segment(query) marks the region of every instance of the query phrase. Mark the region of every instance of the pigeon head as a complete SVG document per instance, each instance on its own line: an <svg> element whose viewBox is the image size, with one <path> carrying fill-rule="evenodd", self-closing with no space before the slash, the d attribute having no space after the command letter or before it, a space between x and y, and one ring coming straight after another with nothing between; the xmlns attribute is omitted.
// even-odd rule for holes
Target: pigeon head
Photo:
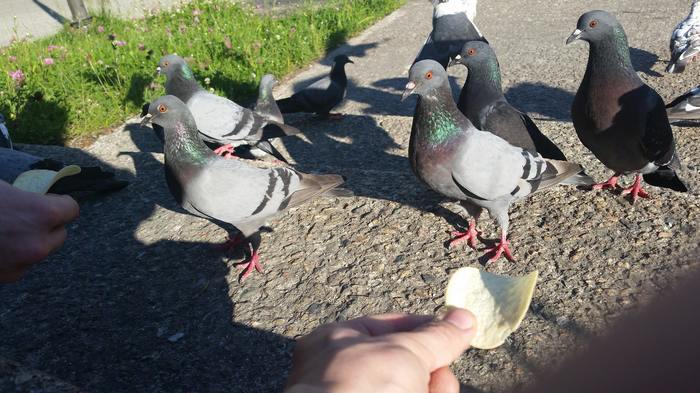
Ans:
<svg viewBox="0 0 700 393"><path fill-rule="evenodd" d="M409 81L402 96L402 101L412 94L416 94L420 96L424 96L429 94L447 83L447 73L440 63L433 60L423 60L414 64L409 71Z"/></svg>
<svg viewBox="0 0 700 393"><path fill-rule="evenodd" d="M346 55L339 55L334 58L334 63L338 65L343 65L347 63L351 63L354 64L354 62Z"/></svg>
<svg viewBox="0 0 700 393"><path fill-rule="evenodd" d="M160 75L161 74L165 74L167 79L171 79L173 76L178 75L183 77L189 80L194 78L193 74L189 66L183 58L179 56L174 54L170 54L165 56L160 59L156 72Z"/></svg>
<svg viewBox="0 0 700 393"><path fill-rule="evenodd" d="M178 125L183 123L192 125L196 124L188 108L181 100L174 96L170 95L166 95L154 100L149 106L148 111L141 123L142 126L149 122L160 126L166 129L172 129Z"/></svg>
<svg viewBox="0 0 700 393"><path fill-rule="evenodd" d="M595 10L582 14L578 21L577 27L571 35L567 38L566 45L578 40L583 40L591 43L595 43L620 33L624 34L620 24L615 17L605 11L599 10Z"/></svg>
<svg viewBox="0 0 700 393"><path fill-rule="evenodd" d="M266 74L261 78L260 85L262 87L267 88L271 88L277 84L278 82L274 75L270 74Z"/></svg>
<svg viewBox="0 0 700 393"><path fill-rule="evenodd" d="M465 43L459 54L452 60L450 62L449 66L452 66L456 64L461 64L469 68L470 65L473 65L491 62L496 56L492 48L486 43L482 41L470 41Z"/></svg>
<svg viewBox="0 0 700 393"><path fill-rule="evenodd" d="M5 118L4 115L0 114L0 123L4 123L5 122Z"/></svg>

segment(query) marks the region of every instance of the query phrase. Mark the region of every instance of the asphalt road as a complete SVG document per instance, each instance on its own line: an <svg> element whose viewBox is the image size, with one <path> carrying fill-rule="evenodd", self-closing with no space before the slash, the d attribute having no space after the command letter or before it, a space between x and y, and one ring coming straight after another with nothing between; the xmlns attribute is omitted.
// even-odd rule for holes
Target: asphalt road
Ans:
<svg viewBox="0 0 700 393"><path fill-rule="evenodd" d="M182 213L167 192L162 171L162 149L151 133L132 124L105 135L85 150L32 146L25 149L81 163L101 163L133 182L127 190L81 204L81 218L71 226L65 248L34 269L23 282L0 287L0 354L89 391L204 391L259 392L282 389L294 339L323 323L373 313L396 311L432 314L441 310L448 273L461 266L482 266L479 253L467 248L448 250L443 246L453 225L464 223L451 204L423 187L412 175L406 157L414 101L399 102L409 65L430 29L431 5L425 0L412 1L332 54L349 53L357 63L348 67L351 83L342 121L324 122L300 114L287 119L305 132L278 145L302 170L346 175L355 198L325 199L299 207L272 223L272 231L263 235L261 258L267 273L255 275L242 284L237 281L240 256L224 257L211 244L224 240L225 232L211 223ZM603 333L618 316L666 289L698 264L690 256L699 243L700 135L695 127L673 127L685 167L681 174L693 191L683 194L650 187L653 198L631 204L612 192L586 192L563 187L540 193L512 207L510 236L517 263L501 260L484 268L495 273L518 275L539 269L540 275L533 303L520 329L500 348L489 351L469 350L453 367L467 391L504 392L528 382L540 370L549 369L591 337ZM697 84L700 65L690 66L684 75L664 75L669 32L688 11L689 1L626 0L581 2L570 0L484 0L478 7L477 25L497 50L510 102L528 113L573 161L580 162L595 179L605 180L609 174L579 142L570 123L569 107L586 65L587 45L563 46L580 13L601 7L618 16L628 32L634 63L643 79L667 100ZM276 92L278 98L328 72L326 59L286 81ZM496 238L496 224L483 219L486 238ZM456 89L463 82L463 70L451 71Z"/></svg>

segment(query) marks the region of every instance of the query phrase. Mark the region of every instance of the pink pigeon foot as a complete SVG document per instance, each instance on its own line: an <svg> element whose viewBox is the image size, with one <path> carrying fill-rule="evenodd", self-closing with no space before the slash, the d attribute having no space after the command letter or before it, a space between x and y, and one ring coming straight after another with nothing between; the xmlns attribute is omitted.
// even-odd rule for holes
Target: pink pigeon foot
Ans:
<svg viewBox="0 0 700 393"><path fill-rule="evenodd" d="M614 189L618 186L617 181L618 183L619 174L614 174L612 177L605 182L601 183L594 184L592 187L593 190Z"/></svg>
<svg viewBox="0 0 700 393"><path fill-rule="evenodd" d="M506 234L504 231L501 235L500 241L494 247L488 248L484 250L488 254L493 254L491 258L486 262L489 263L494 262L500 258L503 253L507 259L512 262L516 262L508 246L511 243L506 239Z"/></svg>
<svg viewBox="0 0 700 393"><path fill-rule="evenodd" d="M622 195L630 194L632 203L636 201L637 197L645 198L649 198L651 196L647 192L642 189L641 184L641 180L642 176L638 174L635 178L633 185L627 188L622 191Z"/></svg>
<svg viewBox="0 0 700 393"><path fill-rule="evenodd" d="M476 241L480 231L476 230L476 224L475 220L470 220L468 229L462 232L460 231L455 231L451 232L451 236L454 238L449 241L448 247L451 248L463 242L467 241L469 246L474 249L477 249Z"/></svg>
<svg viewBox="0 0 700 393"><path fill-rule="evenodd" d="M327 117L330 120L341 120L344 118L344 114L340 113L329 113Z"/></svg>
<svg viewBox="0 0 700 393"><path fill-rule="evenodd" d="M261 265L259 261L259 256L257 250L253 250L251 246L251 257L247 260L237 265L237 268L243 269L243 273L240 277L240 281L242 282L255 270L261 273L265 273L264 272Z"/></svg>
<svg viewBox="0 0 700 393"><path fill-rule="evenodd" d="M214 153L223 157L227 159L230 159L236 157L235 151L234 150L234 146L230 144L226 144L221 146L214 150Z"/></svg>

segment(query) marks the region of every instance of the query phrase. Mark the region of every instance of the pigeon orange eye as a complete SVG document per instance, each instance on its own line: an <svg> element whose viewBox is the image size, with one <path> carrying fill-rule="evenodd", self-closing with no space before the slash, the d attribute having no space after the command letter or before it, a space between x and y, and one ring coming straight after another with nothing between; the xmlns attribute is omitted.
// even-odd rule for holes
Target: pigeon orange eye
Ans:
<svg viewBox="0 0 700 393"><path fill-rule="evenodd" d="M589 27L594 28L598 25L598 21L596 20L594 20L589 23Z"/></svg>
<svg viewBox="0 0 700 393"><path fill-rule="evenodd" d="M432 79L433 75L432 71L428 71L425 75L425 78L429 80L430 79Z"/></svg>
<svg viewBox="0 0 700 393"><path fill-rule="evenodd" d="M477 50L473 48L469 48L467 52L468 57L469 56L472 56L476 54Z"/></svg>
<svg viewBox="0 0 700 393"><path fill-rule="evenodd" d="M160 113L164 113L168 111L167 107L161 104L161 105L157 106L159 107L157 108Z"/></svg>

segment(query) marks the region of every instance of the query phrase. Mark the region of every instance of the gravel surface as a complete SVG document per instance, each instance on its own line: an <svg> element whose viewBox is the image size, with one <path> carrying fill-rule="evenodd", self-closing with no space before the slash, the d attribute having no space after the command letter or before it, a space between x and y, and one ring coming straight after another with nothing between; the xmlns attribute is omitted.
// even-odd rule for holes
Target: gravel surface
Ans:
<svg viewBox="0 0 700 393"><path fill-rule="evenodd" d="M272 231L264 234L261 256L266 272L239 284L236 266L243 255L224 256L211 245L225 239L225 231L206 221L182 213L168 194L162 171L162 149L151 133L133 124L104 136L85 150L55 147L23 146L27 150L81 163L101 163L133 182L125 191L81 203L81 218L69 228L69 239L63 249L35 269L20 283L0 287L0 354L90 391L209 391L254 392L279 391L284 384L294 339L323 323L373 313L397 311L433 314L441 310L448 273L462 266L482 266L481 254L467 248L446 249L444 244L453 225L464 225L452 204L423 187L412 174L406 157L414 99L399 103L409 65L430 28L431 6L426 0L414 0L329 56L342 52L354 56L356 64L347 66L351 82L342 120L330 123L299 114L287 119L306 133L277 144L302 170L344 174L356 197L319 200L296 209L272 223ZM527 382L539 370L552 367L567 353L581 346L587 338L603 332L617 317L667 288L696 265L689 257L699 240L700 136L696 127L673 127L686 168L680 173L693 191L683 194L650 187L654 198L631 204L612 192L589 192L563 187L538 194L512 207L510 236L517 264L502 259L484 269L515 276L539 269L540 277L531 308L519 330L501 347L491 351L468 351L453 367L468 391L503 392ZM578 141L569 118L569 108L586 66L587 47L583 42L567 47L563 44L583 11L604 7L619 17L627 31L635 64L642 77L667 100L697 84L700 65L690 66L684 75L664 75L668 35L690 6L687 1L622 0L581 2L570 0L483 0L476 21L499 55L505 89L513 104L531 114L542 129L572 160L580 162L598 180L610 175ZM327 58L284 83L276 92L278 98L328 72ZM483 219L486 238L496 239L496 223ZM451 70L456 87L462 85L464 70Z"/></svg>

